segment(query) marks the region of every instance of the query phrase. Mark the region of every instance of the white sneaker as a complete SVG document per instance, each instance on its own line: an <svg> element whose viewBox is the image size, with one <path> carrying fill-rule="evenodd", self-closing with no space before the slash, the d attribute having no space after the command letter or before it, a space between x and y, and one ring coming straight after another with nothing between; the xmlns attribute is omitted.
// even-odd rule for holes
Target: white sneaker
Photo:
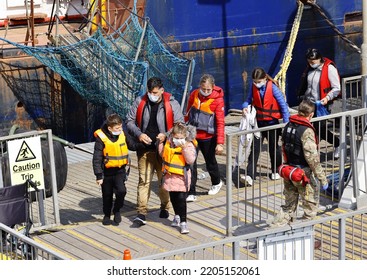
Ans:
<svg viewBox="0 0 367 280"><path fill-rule="evenodd" d="M172 227L176 227L180 226L180 217L179 215L175 215L173 220L171 224Z"/></svg>
<svg viewBox="0 0 367 280"><path fill-rule="evenodd" d="M240 182L241 182L246 185L248 186L252 186L253 184L253 180L250 176L241 174L240 177Z"/></svg>
<svg viewBox="0 0 367 280"><path fill-rule="evenodd" d="M216 185L212 185L209 191L208 190L208 195L213 195L217 194L220 190L223 184L223 183L221 180L220 183Z"/></svg>
<svg viewBox="0 0 367 280"><path fill-rule="evenodd" d="M188 234L189 232L188 226L186 222L182 222L181 224L180 222L180 226L181 230L180 229L181 234Z"/></svg>
<svg viewBox="0 0 367 280"><path fill-rule="evenodd" d="M276 180L280 179L280 175L277 173L272 173L270 177L272 181L273 180Z"/></svg>
<svg viewBox="0 0 367 280"><path fill-rule="evenodd" d="M333 155L335 159L338 159L340 156L340 147L336 147L334 150L334 154Z"/></svg>
<svg viewBox="0 0 367 280"><path fill-rule="evenodd" d="M193 202L197 200L197 196L195 195L188 195L186 199L187 202Z"/></svg>

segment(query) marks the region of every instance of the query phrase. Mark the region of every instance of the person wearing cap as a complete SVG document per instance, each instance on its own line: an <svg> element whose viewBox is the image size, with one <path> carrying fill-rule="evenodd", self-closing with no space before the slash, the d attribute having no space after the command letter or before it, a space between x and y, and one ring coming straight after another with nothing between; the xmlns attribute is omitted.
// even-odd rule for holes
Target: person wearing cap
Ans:
<svg viewBox="0 0 367 280"><path fill-rule="evenodd" d="M329 113L330 111L329 106L336 98L340 96L341 88L339 73L334 62L328 58L323 56L320 51L314 48L311 48L306 51L307 66L302 75L301 82L301 86L298 93L299 100L309 99L315 102L320 102L323 107L324 105ZM326 128L326 122L324 121L320 123L320 139L326 140L334 145L334 158L339 158L340 149L339 148L340 143L339 138ZM315 127L318 131L319 123L316 122ZM316 110L315 112L315 117L319 117Z"/></svg>

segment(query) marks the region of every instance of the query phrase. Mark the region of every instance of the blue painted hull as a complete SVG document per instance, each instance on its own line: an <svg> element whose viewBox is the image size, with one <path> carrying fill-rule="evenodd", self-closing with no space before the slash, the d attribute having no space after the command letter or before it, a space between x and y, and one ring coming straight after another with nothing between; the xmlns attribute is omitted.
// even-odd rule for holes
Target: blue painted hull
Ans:
<svg viewBox="0 0 367 280"><path fill-rule="evenodd" d="M172 47L188 58L194 58L196 62L193 84L193 88L197 86L200 76L207 72L215 76L217 85L221 86L225 89L227 109L240 107L246 96L251 84L251 72L254 67L263 67L270 75L275 76L279 71L287 45L297 8L296 0L267 1L245 0L219 0L215 1L203 0L147 0L145 13L157 31ZM307 49L311 47L319 49L323 55L335 61L342 77L360 74L360 54L352 48L339 37L321 15L314 9L305 8L303 12L301 23L291 62L287 72L286 89L287 100L290 106L297 105L295 93L299 84L300 76L306 65L304 54ZM327 16L346 37L358 46L362 45L362 25L361 20L352 20L354 15L362 11L362 0L318 0L317 3Z"/></svg>
<svg viewBox="0 0 367 280"><path fill-rule="evenodd" d="M196 63L193 79L192 87L196 87L203 73L212 73L216 79L216 84L224 88L225 94L226 109L241 108L251 85L251 73L254 67L263 67L270 75L275 76L279 71L288 42L297 8L296 0L180 0L141 0L142 8L154 27L164 40L186 57L195 59ZM93 105L82 99L68 84L63 82L59 85L57 80L33 58L0 60L0 130L1 135L7 135L12 123L20 123L27 128L43 127L51 128L56 135L71 142L80 143L94 140L93 131L101 125L105 116L105 108ZM321 15L314 9L305 9L293 53L293 58L287 71L286 90L287 100L290 106L298 105L295 95L301 75L306 65L304 54L308 47L319 48L324 55L335 61L342 77L360 74L360 55L337 35ZM362 23L361 18L362 0L318 0L317 3L339 30L358 46L362 45ZM27 111L21 114L17 107L19 100L26 105ZM40 102L31 103L33 99L40 99L41 93L49 98Z"/></svg>

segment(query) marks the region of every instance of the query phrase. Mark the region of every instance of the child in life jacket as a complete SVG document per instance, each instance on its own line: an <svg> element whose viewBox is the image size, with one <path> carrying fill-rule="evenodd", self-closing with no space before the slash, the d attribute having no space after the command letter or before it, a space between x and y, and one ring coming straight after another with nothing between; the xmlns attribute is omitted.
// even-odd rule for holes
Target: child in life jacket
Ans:
<svg viewBox="0 0 367 280"><path fill-rule="evenodd" d="M163 160L162 168L163 174L163 188L169 192L170 198L175 214L174 218L171 224L174 227L180 227L180 231L183 235L189 233L187 222L187 204L186 200L191 181L191 174L190 165L193 164L196 158L196 149L195 144L196 128L190 125L186 125L178 122L168 133L167 140L163 143L159 143L158 150Z"/></svg>
<svg viewBox="0 0 367 280"><path fill-rule="evenodd" d="M128 150L124 133L122 129L122 120L118 114L112 114L108 116L106 121L101 128L94 132L94 136L96 137L93 158L93 168L97 184L102 190L103 209L104 217L101 223L106 226L111 224L117 225L122 221L120 210L123 206L127 190L126 189L125 183L127 176L126 166L129 162ZM114 215L113 221L110 220L111 211ZM115 193L115 201L113 201L113 196Z"/></svg>

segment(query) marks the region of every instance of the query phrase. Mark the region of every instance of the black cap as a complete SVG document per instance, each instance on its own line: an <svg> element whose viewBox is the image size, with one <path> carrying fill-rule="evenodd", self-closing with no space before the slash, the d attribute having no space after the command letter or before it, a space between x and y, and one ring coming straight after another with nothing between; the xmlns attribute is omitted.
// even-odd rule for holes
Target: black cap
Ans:
<svg viewBox="0 0 367 280"><path fill-rule="evenodd" d="M321 54L317 49L311 48L307 50L306 55L306 59L314 60L317 59L322 59L322 55Z"/></svg>

